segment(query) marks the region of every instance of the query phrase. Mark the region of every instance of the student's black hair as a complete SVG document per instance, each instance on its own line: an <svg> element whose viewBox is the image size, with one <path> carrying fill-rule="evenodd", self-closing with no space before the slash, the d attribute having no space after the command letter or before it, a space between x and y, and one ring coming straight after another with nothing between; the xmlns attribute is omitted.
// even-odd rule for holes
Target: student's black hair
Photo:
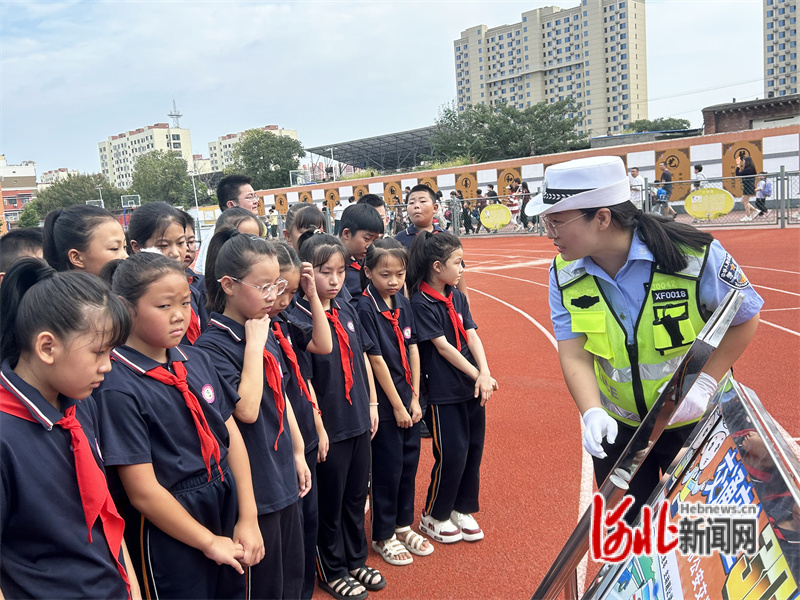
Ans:
<svg viewBox="0 0 800 600"><path fill-rule="evenodd" d="M703 165L701 164L698 164L694 165L694 170L698 172L702 172L703 170Z"/></svg>
<svg viewBox="0 0 800 600"><path fill-rule="evenodd" d="M216 193L220 210L224 212L229 209L228 204L229 201L237 202L240 189L243 185L252 184L252 178L244 175L237 174L233 174L223 177L219 182L216 189Z"/></svg>
<svg viewBox="0 0 800 600"><path fill-rule="evenodd" d="M383 199L379 196L375 194L366 194L358 200L356 204L367 204L376 208L385 207L386 205Z"/></svg>
<svg viewBox="0 0 800 600"><path fill-rule="evenodd" d="M396 258L400 261L404 268L407 268L409 259L408 254L405 248L400 242L393 238L381 238L369 246L367 250L364 263L364 267L372 271L376 269L382 261L386 260L387 256ZM366 277L365 268L360 271L360 281L362 290L366 288L370 280Z"/></svg>
<svg viewBox="0 0 800 600"><path fill-rule="evenodd" d="M284 243L276 243L274 244L279 264L280 270L283 271L290 268L301 270L302 268L302 263L295 249Z"/></svg>
<svg viewBox="0 0 800 600"><path fill-rule="evenodd" d="M119 346L128 338L131 326L131 319L124 303L96 276L82 272L57 272L40 258L23 258L15 263L7 273L0 289L0 358L9 360L12 368L16 367L21 354L32 350L35 337L42 331L49 331L62 340L75 333L85 333L94 330L99 334L106 317L111 323L110 331L103 331L104 345Z"/></svg>
<svg viewBox="0 0 800 600"><path fill-rule="evenodd" d="M410 249L406 281L406 285L410 295L418 291L420 284L428 278L433 264L437 261L444 263L454 251L462 247L461 243L455 235L445 232L434 233L426 231L422 231L416 235Z"/></svg>
<svg viewBox="0 0 800 600"><path fill-rule="evenodd" d="M234 227L225 227L215 232L209 246L204 279L207 292L207 307L212 311L221 313L225 310L226 302L226 295L218 280L225 276L238 279L242 279L247 276L254 264L264 257L277 257L276 244L259 237L239 233Z"/></svg>
<svg viewBox="0 0 800 600"><path fill-rule="evenodd" d="M128 255L134 254L131 242L136 240L141 250L145 247L148 240L162 236L171 223L175 223L184 228L184 218L178 209L164 202L153 202L144 204L135 209L129 221L127 234L128 244Z"/></svg>
<svg viewBox="0 0 800 600"><path fill-rule="evenodd" d="M259 218L251 212L241 207L231 207L220 214L216 221L215 226L217 229L225 227L232 227L237 229L242 222L249 220L253 220L258 226L260 235L264 234L263 224Z"/></svg>
<svg viewBox="0 0 800 600"><path fill-rule="evenodd" d="M361 231L381 235L384 233L384 225L381 217L374 207L368 204L355 204L348 207L343 211L340 223L340 236L347 229L351 236Z"/></svg>
<svg viewBox="0 0 800 600"><path fill-rule="evenodd" d="M416 192L424 192L428 193L433 203L438 203L439 199L436 193L433 189L428 186L424 184L418 184L411 188L408 194L407 199L410 194Z"/></svg>
<svg viewBox="0 0 800 600"><path fill-rule="evenodd" d="M117 222L115 216L107 210L98 206L81 204L62 209L56 209L47 214L43 228L43 255L47 262L58 271L66 271L74 268L68 257L68 252L73 249L83 252L88 248L93 233L96 227L103 222L108 220Z"/></svg>
<svg viewBox="0 0 800 600"><path fill-rule="evenodd" d="M697 251L713 242L714 238L711 234L699 230L687 224L677 222L662 216L643 212L628 200L622 204L606 207L611 211L611 220L624 230L636 231L639 238L652 253L659 268L668 273L676 273L686 268L688 264L682 248L689 248ZM600 208L580 209L587 221L593 219Z"/></svg>
<svg viewBox="0 0 800 600"><path fill-rule="evenodd" d="M182 264L159 253L151 252L141 252L131 255L126 259L116 259L106 264L101 271L100 276L111 288L114 293L122 298L132 307L136 307L140 299L147 291L149 287L165 276L172 273L178 274L185 279L186 275Z"/></svg>
<svg viewBox="0 0 800 600"><path fill-rule="evenodd" d="M308 230L299 237L298 242L298 255L302 261L311 263L314 268L320 267L326 263L337 253L341 255L346 265L347 257L347 251L339 238L332 235L312 230Z"/></svg>
<svg viewBox="0 0 800 600"><path fill-rule="evenodd" d="M284 227L286 231L290 231L294 228L300 231L305 231L309 229L324 229L325 221L324 215L315 205L307 203L296 203L290 207L284 218Z"/></svg>
<svg viewBox="0 0 800 600"><path fill-rule="evenodd" d="M180 209L177 209L181 216L183 220L184 229L191 228L196 234L195 227L195 222L193 217L187 212Z"/></svg>
<svg viewBox="0 0 800 600"><path fill-rule="evenodd" d="M14 229L0 237L0 274L8 271L15 262L22 257L29 256L43 250L43 233L41 228L37 227L30 228L20 228Z"/></svg>

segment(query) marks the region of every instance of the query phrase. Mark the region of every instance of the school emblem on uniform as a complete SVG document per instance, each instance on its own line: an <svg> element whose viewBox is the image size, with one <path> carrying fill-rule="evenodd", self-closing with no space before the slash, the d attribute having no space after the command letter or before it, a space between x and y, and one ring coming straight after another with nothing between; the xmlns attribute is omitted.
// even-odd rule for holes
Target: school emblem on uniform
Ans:
<svg viewBox="0 0 800 600"><path fill-rule="evenodd" d="M207 384L203 386L201 393L206 402L210 404L214 402L215 398L215 394L213 386L211 384Z"/></svg>
<svg viewBox="0 0 800 600"><path fill-rule="evenodd" d="M462 325L463 325L464 320L462 315L461 313L457 313L459 319Z"/></svg>
<svg viewBox="0 0 800 600"><path fill-rule="evenodd" d="M405 339L410 339L411 335L411 329L410 327L406 327L403 331L403 335Z"/></svg>
<svg viewBox="0 0 800 600"><path fill-rule="evenodd" d="M719 270L718 275L719 279L734 289L744 289L750 286L747 278L738 264L729 253L726 256Z"/></svg>
<svg viewBox="0 0 800 600"><path fill-rule="evenodd" d="M350 331L354 333L355 332L355 328L353 323L352 321L348 321L347 323L347 327Z"/></svg>

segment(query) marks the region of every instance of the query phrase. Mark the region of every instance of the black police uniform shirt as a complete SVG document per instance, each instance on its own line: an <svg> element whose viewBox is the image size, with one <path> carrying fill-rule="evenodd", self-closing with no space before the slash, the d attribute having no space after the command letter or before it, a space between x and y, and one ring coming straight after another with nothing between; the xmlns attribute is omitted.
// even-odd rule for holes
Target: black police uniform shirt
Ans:
<svg viewBox="0 0 800 600"><path fill-rule="evenodd" d="M421 230L417 229L413 224L408 227L394 236L396 240L400 242L406 249L410 250L411 245L416 236ZM433 224L433 232L436 233L445 231L437 224Z"/></svg>
<svg viewBox="0 0 800 600"><path fill-rule="evenodd" d="M306 455L318 446L319 439L315 422L315 409L311 400L301 393L299 383L293 369L289 364L289 360L281 349L282 358L288 369L288 376L284 381L287 396L291 401L297 423L304 440ZM306 323L299 323L289 318L285 311L273 317L273 323L278 323L283 334L292 346L296 356L301 375L306 382L310 378L307 362L300 358L300 354L306 349L312 338L313 330L312 326Z"/></svg>
<svg viewBox="0 0 800 600"><path fill-rule="evenodd" d="M272 390L265 375L259 414L254 424L236 420L246 446L250 461L254 493L259 514L268 514L284 508L299 500L292 442L286 410L282 416L283 430L278 438L279 428L278 414ZM194 346L205 351L211 359L221 377L234 389L238 390L245 353L246 339L244 326L224 315L212 311L209 326L196 342ZM278 360L281 370L281 393L284 394L284 386L288 373L274 335L270 331L265 348ZM279 447L274 450L276 439Z"/></svg>
<svg viewBox="0 0 800 600"><path fill-rule="evenodd" d="M352 405L347 399L345 392L345 380L338 340L333 324L329 322L333 345L332 353L321 355L306 352L297 353L305 361L316 393L324 425L331 444L360 435L369 430L370 425L369 410L369 390L363 353L370 350L372 346L371 341L364 335L354 308L346 301L336 298L331 300L331 306L336 308L342 326L347 334L352 355L351 362L353 384L350 394ZM312 324L312 317L308 301L298 296L293 310L290 315L292 320L303 323Z"/></svg>
<svg viewBox="0 0 800 600"><path fill-rule="evenodd" d="M390 310L378 292L369 284L359 299L357 310L364 331L373 343L373 348L366 353L371 356L382 356L388 367L395 388L405 408L409 409L413 396L413 388L407 381L397 337L390 320L383 316L380 312ZM401 292L394 295L395 309L399 308L398 324L403 334L407 358L409 345L417 343L413 314L410 302ZM376 378L375 383L379 406L379 421L395 421L393 408L384 390Z"/></svg>
<svg viewBox="0 0 800 600"><path fill-rule="evenodd" d="M411 298L420 356L421 374L426 386L428 404L450 404L465 401L474 397L475 382L441 355L431 340L443 336L456 348L456 333L444 302L437 301L419 290ZM472 319L466 298L460 291L450 286L446 286L444 296L453 293L453 305L462 322L465 330L478 328ZM477 364L468 347L466 339L461 338L461 354L477 368Z"/></svg>
<svg viewBox="0 0 800 600"><path fill-rule="evenodd" d="M16 375L6 360L1 367L0 384L19 399L37 421L33 422L0 412L0 554L0 588L7 598L127 598L127 590L105 537L100 518L92 526L92 544L88 540L86 521L77 481L77 476L69 431L53 424L65 416L43 398L39 392ZM97 441L97 407L91 396L81 401L60 397L61 405L64 409L77 404L75 415L85 434L98 465L103 468Z"/></svg>
<svg viewBox="0 0 800 600"><path fill-rule="evenodd" d="M177 388L160 382L145 373L161 364L128 346L121 346L112 351L112 368L93 395L97 401L101 434L100 445L106 466L129 465L152 463L156 478L163 487L169 490L182 481L207 472L196 427L182 394ZM229 439L225 422L231 416L238 398L237 392L218 375L210 359L203 351L190 346L178 346L167 350L168 362L183 362L187 372L188 387L198 400L209 427L218 442L221 462L225 464ZM120 493L118 477L110 478L113 493ZM212 475L219 470L211 459Z"/></svg>
<svg viewBox="0 0 800 600"><path fill-rule="evenodd" d="M346 288L350 296L349 301L355 309L362 293L361 280L361 270L363 265L363 261L358 261L354 258L350 257L347 262L345 276L345 283L342 289Z"/></svg>

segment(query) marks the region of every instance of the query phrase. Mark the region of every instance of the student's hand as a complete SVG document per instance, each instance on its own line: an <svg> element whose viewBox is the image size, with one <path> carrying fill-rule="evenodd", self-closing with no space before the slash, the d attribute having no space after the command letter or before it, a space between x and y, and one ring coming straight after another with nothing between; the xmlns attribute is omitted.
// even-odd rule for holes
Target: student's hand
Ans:
<svg viewBox="0 0 800 600"><path fill-rule="evenodd" d="M299 491L299 497L302 498L310 492L312 485L311 474L306 462L304 454L297 454L295 457L295 463L298 481Z"/></svg>
<svg viewBox="0 0 800 600"><path fill-rule="evenodd" d="M402 406L399 408L393 408L394 416L396 420L397 426L401 428L409 428L413 425L412 418L408 411Z"/></svg>
<svg viewBox="0 0 800 600"><path fill-rule="evenodd" d="M258 319L248 319L245 323L245 331L246 341L253 344L257 347L263 348L265 346L270 329L270 324L271 320L267 314L263 317Z"/></svg>
<svg viewBox="0 0 800 600"><path fill-rule="evenodd" d="M371 439L373 439L378 429L379 424L378 413L378 406L370 406L370 425Z"/></svg>
<svg viewBox="0 0 800 600"><path fill-rule="evenodd" d="M422 417L422 413L419 401L416 396L412 400L410 406L412 423L415 424L419 422Z"/></svg>
<svg viewBox="0 0 800 600"><path fill-rule="evenodd" d="M487 373L480 373L476 381L474 391L474 397L480 397L481 401L481 406L485 406L486 402L490 399L497 386L497 382Z"/></svg>
<svg viewBox="0 0 800 600"><path fill-rule="evenodd" d="M301 277L300 284L306 298L311 298L317 295L313 267L311 263L303 261L301 269Z"/></svg>
<svg viewBox="0 0 800 600"><path fill-rule="evenodd" d="M262 535L259 528L257 518L253 518L244 520L240 519L235 526L233 534L233 541L243 547L244 551L243 557L239 562L246 567L252 567L259 563L265 556L265 549Z"/></svg>
<svg viewBox="0 0 800 600"><path fill-rule="evenodd" d="M318 446L317 461L318 463L325 462L329 448L329 438L326 431L323 427L321 430L318 430L318 434L319 440Z"/></svg>
<svg viewBox="0 0 800 600"><path fill-rule="evenodd" d="M219 565L227 564L234 568L240 574L244 574L244 570L240 562L244 557L244 548L242 544L234 542L231 538L220 536L214 536L211 542L207 548L203 550L205 556Z"/></svg>

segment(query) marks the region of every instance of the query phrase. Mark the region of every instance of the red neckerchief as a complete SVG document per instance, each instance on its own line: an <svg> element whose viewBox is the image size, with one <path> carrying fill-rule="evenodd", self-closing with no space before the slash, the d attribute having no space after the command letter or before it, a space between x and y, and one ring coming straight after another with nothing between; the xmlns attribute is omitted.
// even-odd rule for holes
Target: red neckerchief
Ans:
<svg viewBox="0 0 800 600"><path fill-rule="evenodd" d="M461 350L461 339L459 334L463 335L466 342L466 332L462 323L455 309L452 298L453 294L452 290L448 296L444 296L435 290L426 282L423 281L419 286L420 291L426 294L435 300L446 303L449 316L455 331L456 339L456 346L459 351Z"/></svg>
<svg viewBox="0 0 800 600"><path fill-rule="evenodd" d="M398 306L392 313L391 309L383 311L379 311L392 325L399 347L402 363L408 384L413 387L410 367L407 352L404 334L399 325L400 308ZM362 295L369 296L369 292L365 289Z"/></svg>
<svg viewBox="0 0 800 600"><path fill-rule="evenodd" d="M88 531L88 541L92 544L92 527L99 517L105 538L117 565L118 570L126 585L130 598L130 586L127 573L119 560L124 528L124 521L119 515L109 492L105 475L96 462L86 435L75 415L76 406L74 405L64 410L64 417L55 424L70 433L78 487ZM17 397L0 385L0 411L27 421L38 423Z"/></svg>
<svg viewBox="0 0 800 600"><path fill-rule="evenodd" d="M301 395L304 395L318 413L321 414L321 412L314 402L309 391L305 381L300 370L298 360L291 343L283 333L279 323L273 320L272 323L272 329L289 364L297 380Z"/></svg>
<svg viewBox="0 0 800 600"><path fill-rule="evenodd" d="M263 350L264 367L267 383L272 391L274 400L278 415L279 427L278 435L275 442L274 448L277 452L278 442L281 434L284 430L283 423L283 417L285 409L285 400L281 384L282 374L278 361L265 347Z"/></svg>
<svg viewBox="0 0 800 600"><path fill-rule="evenodd" d="M190 343L193 345L201 333L200 321L194 309L192 307L191 311L189 328L186 333L186 336Z"/></svg>
<svg viewBox="0 0 800 600"><path fill-rule="evenodd" d="M335 330L340 351L341 364L345 380L345 391L348 402L352 405L352 401L350 395L350 391L353 385L353 378L351 360L352 362L352 351L350 347L348 336L339 319L337 309L332 306L330 312L326 311L325 314L329 322L333 324Z"/></svg>
<svg viewBox="0 0 800 600"><path fill-rule="evenodd" d="M179 361L173 361L172 365L175 371L174 375L160 365L144 373L164 384L175 387L180 391L191 414L199 437L202 456L208 470L209 482L212 476L210 462L211 455L215 458L220 475L220 480L224 479L220 464L221 456L218 442L209 428L207 421L197 398L190 390L186 380L187 374L184 364Z"/></svg>
<svg viewBox="0 0 800 600"><path fill-rule="evenodd" d="M362 268L362 266L358 261L351 257L351 260L350 267L356 270L360 271Z"/></svg>

